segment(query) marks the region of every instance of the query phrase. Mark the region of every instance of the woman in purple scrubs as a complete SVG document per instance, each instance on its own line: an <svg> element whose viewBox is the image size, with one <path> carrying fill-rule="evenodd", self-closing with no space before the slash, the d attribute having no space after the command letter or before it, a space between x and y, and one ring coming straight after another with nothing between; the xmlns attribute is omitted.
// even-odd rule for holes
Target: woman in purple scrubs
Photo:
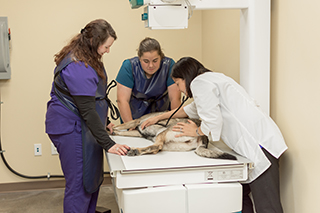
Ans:
<svg viewBox="0 0 320 213"><path fill-rule="evenodd" d="M51 99L47 105L46 122L46 132L57 149L59 153L61 165L66 181L64 201L64 212L84 213L95 212L96 205L100 186L103 180L103 149L110 153L121 155L125 155L130 148L126 145L116 144L109 136L106 130L106 126L111 132L113 124L109 120L107 116L108 110L108 105L106 99L106 92L108 79L101 58L104 53L109 53L110 48L117 37L115 32L109 23L102 19L98 19L89 23L62 50L55 55L55 59L56 67L54 71L54 79L51 92Z"/></svg>

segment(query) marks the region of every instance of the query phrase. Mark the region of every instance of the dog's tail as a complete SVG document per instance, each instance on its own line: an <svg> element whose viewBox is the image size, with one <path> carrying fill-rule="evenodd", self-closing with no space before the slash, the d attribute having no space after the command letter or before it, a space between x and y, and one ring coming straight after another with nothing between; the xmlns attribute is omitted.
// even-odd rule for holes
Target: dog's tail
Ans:
<svg viewBox="0 0 320 213"><path fill-rule="evenodd" d="M221 159L236 160L238 159L235 157L235 156L228 153L226 153L224 152L221 156L220 154L218 158Z"/></svg>
<svg viewBox="0 0 320 213"><path fill-rule="evenodd" d="M204 146L205 145L199 145L195 151L195 153L199 155L200 156L210 158L220 159L237 160L237 158L235 156L228 153L224 152L218 148L214 146L213 147L209 149Z"/></svg>

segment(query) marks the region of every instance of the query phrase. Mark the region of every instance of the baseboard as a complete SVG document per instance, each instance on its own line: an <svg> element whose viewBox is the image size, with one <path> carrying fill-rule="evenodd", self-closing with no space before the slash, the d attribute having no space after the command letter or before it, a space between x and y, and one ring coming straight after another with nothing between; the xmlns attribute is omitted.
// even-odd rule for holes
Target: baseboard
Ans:
<svg viewBox="0 0 320 213"><path fill-rule="evenodd" d="M9 192L20 191L39 190L46 190L51 189L64 188L65 186L65 180L66 179L63 178L56 180L51 179L51 180L38 181L26 182L12 183L8 183L0 184L0 193ZM111 179L110 175L105 175L104 178L103 185L111 184Z"/></svg>

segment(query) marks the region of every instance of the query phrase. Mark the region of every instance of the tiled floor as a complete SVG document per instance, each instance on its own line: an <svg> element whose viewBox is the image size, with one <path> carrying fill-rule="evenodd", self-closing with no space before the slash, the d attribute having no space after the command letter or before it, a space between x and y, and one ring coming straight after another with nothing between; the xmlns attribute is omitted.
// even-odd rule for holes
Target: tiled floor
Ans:
<svg viewBox="0 0 320 213"><path fill-rule="evenodd" d="M60 189L40 190L24 191L16 192L0 193L0 213L63 213L63 201L64 189ZM115 199L112 185L102 185L100 191L98 202L98 206L106 208L111 209L111 213L120 213Z"/></svg>

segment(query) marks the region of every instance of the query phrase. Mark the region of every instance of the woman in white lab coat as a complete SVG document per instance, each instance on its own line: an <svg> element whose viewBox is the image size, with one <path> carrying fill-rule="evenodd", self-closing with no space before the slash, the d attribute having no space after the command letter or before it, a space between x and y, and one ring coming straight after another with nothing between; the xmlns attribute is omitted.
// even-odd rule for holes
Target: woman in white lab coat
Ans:
<svg viewBox="0 0 320 213"><path fill-rule="evenodd" d="M278 127L270 117L264 113L256 102L240 85L230 78L221 73L213 72L205 68L200 62L190 57L181 58L173 67L172 77L181 91L187 96L194 99L192 103L180 109L173 117L181 117L200 118L202 122L199 129L191 120L189 124L181 123L174 127L174 131L181 131L180 136L187 136L208 135L214 141L218 141L221 139L232 149L239 154L251 160L254 164L254 169L249 171L249 179L243 185L243 213L249 213L253 212L253 206L250 197L247 195L251 192L254 200L255 208L258 213L263 212L268 213L273 212L278 213L283 212L280 200L279 185L279 167L278 160L281 155L287 148L282 135ZM160 120L169 118L173 111L170 111L143 123L143 127L148 126Z"/></svg>

